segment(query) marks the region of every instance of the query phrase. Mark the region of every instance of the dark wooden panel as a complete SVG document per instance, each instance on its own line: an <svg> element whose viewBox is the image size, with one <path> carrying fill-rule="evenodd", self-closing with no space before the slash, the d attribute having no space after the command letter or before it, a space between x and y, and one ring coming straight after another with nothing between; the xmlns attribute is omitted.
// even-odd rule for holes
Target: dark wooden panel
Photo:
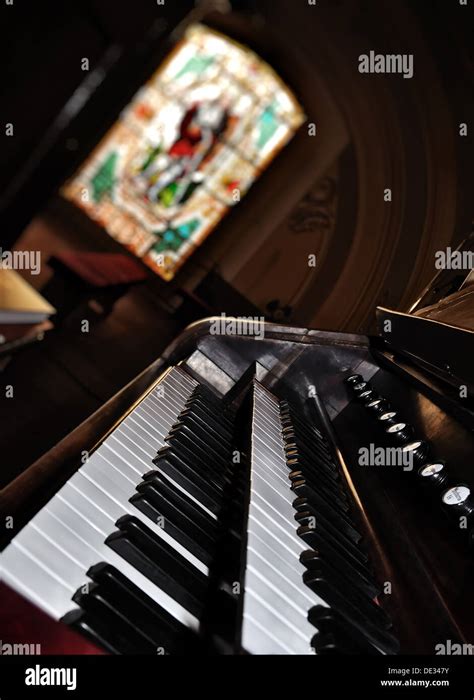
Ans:
<svg viewBox="0 0 474 700"><path fill-rule="evenodd" d="M371 527L376 534L374 551L380 580L392 583L392 594L383 597L383 604L395 621L396 631L400 638L403 652L435 654L435 644L463 639L471 644L474 639L474 611L472 603L473 562L461 532L453 528L442 511L439 498L431 499L421 489L414 473L387 466L359 466L358 449L372 444L385 445L383 434L377 431L376 420L370 416L360 404L353 401L335 421L335 427L356 489ZM417 436L432 441L434 458L445 459L456 480L474 484L472 457L474 453L474 435L419 392L384 369L371 380L378 392L389 399L406 421L415 427Z"/></svg>

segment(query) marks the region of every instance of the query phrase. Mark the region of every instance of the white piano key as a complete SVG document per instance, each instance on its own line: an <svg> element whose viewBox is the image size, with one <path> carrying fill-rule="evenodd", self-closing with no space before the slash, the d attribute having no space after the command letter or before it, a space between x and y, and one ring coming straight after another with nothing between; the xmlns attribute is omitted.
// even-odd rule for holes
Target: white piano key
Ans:
<svg viewBox="0 0 474 700"><path fill-rule="evenodd" d="M159 441L151 441L149 437L135 422L130 422L126 425L120 426L117 431L117 435L121 438L126 437L133 444L133 448L140 452L144 458L148 458L149 463L155 456L160 446Z"/></svg>
<svg viewBox="0 0 474 700"><path fill-rule="evenodd" d="M273 436L270 434L264 434L263 429L258 424L254 424L254 431L252 436L252 440L255 441L256 447L260 447L267 454L277 461L281 467L283 467L284 455L281 442L282 438L281 435Z"/></svg>
<svg viewBox="0 0 474 700"><path fill-rule="evenodd" d="M103 540L114 531L114 524L117 519L112 517L104 511L88 497L81 492L74 483L70 480L56 496L54 503L58 500L64 502L74 508L85 517L88 521L100 534ZM116 511L121 513L121 510Z"/></svg>
<svg viewBox="0 0 474 700"><path fill-rule="evenodd" d="M283 519L278 511L269 501L266 497L265 491L263 487L263 481L258 486L258 492L255 492L254 499L255 508L261 512L264 512L271 524L272 529L280 540L288 543L288 546L293 548L296 555L304 549L304 544L296 533L297 526L295 521L295 528L289 519Z"/></svg>
<svg viewBox="0 0 474 700"><path fill-rule="evenodd" d="M163 388L167 393L162 396L152 393L148 394L142 401L133 408L129 415L133 415L136 411L145 407L149 407L154 409L154 413L158 416L157 424L166 424L170 421L174 421L177 414L182 410L182 406L185 405L185 400L178 397L170 397L170 389L163 386Z"/></svg>
<svg viewBox="0 0 474 700"><path fill-rule="evenodd" d="M117 441L133 455L145 465L149 470L152 465L152 461L156 455L156 449L151 450L148 446L142 444L136 434L129 430L131 429L119 427L109 439L113 441Z"/></svg>
<svg viewBox="0 0 474 700"><path fill-rule="evenodd" d="M144 425L142 420L134 415L130 417L128 424L121 427L121 431L126 432L126 434L132 434L133 432L134 438L138 438L143 449L147 451L153 457L162 445L162 441L154 435L151 432L148 425Z"/></svg>
<svg viewBox="0 0 474 700"><path fill-rule="evenodd" d="M135 486L141 482L144 471L137 469L120 455L119 455L117 451L111 448L110 444L108 441L102 445L94 454L100 456L116 469L129 479Z"/></svg>
<svg viewBox="0 0 474 700"><path fill-rule="evenodd" d="M252 500L249 511L249 527L254 519L265 529L269 532L269 536L273 544L274 549L279 552L281 557L286 558L294 567L299 560L299 555L301 550L296 549L291 538L287 537L286 534L276 530L274 526L274 523L265 510L260 509Z"/></svg>
<svg viewBox="0 0 474 700"><path fill-rule="evenodd" d="M279 612L274 609L268 601L271 599L266 590L253 575L250 586L246 586L245 595L246 604L245 609L245 614L250 616L265 630L270 633L280 646L288 651L286 653L293 654L304 655L313 653L310 644L310 638L306 641L300 637L298 633L291 627L287 623L284 616L284 610ZM254 648L249 650L253 653L268 653ZM313 627L312 637L316 631Z"/></svg>
<svg viewBox="0 0 474 700"><path fill-rule="evenodd" d="M114 552L105 544L100 533L85 519L83 515L63 501L58 501L46 508L39 527L47 534L53 536L57 535L57 545L73 553L75 558L82 563L84 570L84 585L87 581L86 572L92 566L101 562L107 562L114 565L120 572L180 621L194 629L199 625L196 618L172 598L144 576L131 565Z"/></svg>
<svg viewBox="0 0 474 700"><path fill-rule="evenodd" d="M198 385L198 382L185 372L185 370L178 366L172 368L172 370L169 374L168 377L178 385L186 389L190 392Z"/></svg>
<svg viewBox="0 0 474 700"><path fill-rule="evenodd" d="M132 515L143 522L155 535L162 539L204 574L208 575L208 568L198 559L160 527L129 502L129 498L135 493L132 489L128 490L128 483L111 476L109 467L98 459L94 461L92 457L81 470L68 483L75 485L80 491L103 509L115 521L123 515ZM116 528L112 528L109 533L113 532Z"/></svg>
<svg viewBox="0 0 474 700"><path fill-rule="evenodd" d="M277 523L280 529L276 531L276 535L282 536L280 530L282 530L293 539L296 549L298 545L297 536L291 537L298 527L293 516L293 512L288 509L288 503L285 502L282 495L273 490L268 494L265 491L262 486L264 482L260 480L258 475L255 475L251 489L254 496L255 503L264 511L268 518Z"/></svg>
<svg viewBox="0 0 474 700"><path fill-rule="evenodd" d="M253 571L254 575L250 592L257 600L264 601L263 606L265 610L260 620L266 618L268 614L278 621L278 629L274 624L270 627L277 638L294 649L296 653L310 652L311 648L309 642L315 633L315 629L303 614L291 607L289 603L274 584L263 575L261 566L256 567L249 562L249 570Z"/></svg>
<svg viewBox="0 0 474 700"><path fill-rule="evenodd" d="M159 468L153 465L153 469L154 469L173 486L173 488L187 496L187 497L205 513L209 516L214 520L218 521L218 516L211 511L197 499L191 494L182 486L176 482L168 475L160 472Z"/></svg>
<svg viewBox="0 0 474 700"><path fill-rule="evenodd" d="M198 383L179 368L173 368L118 425L82 467L17 536L2 554L2 572L5 582L57 619L75 607L70 599L73 592L86 581L85 567L107 560L178 619L192 627L198 627L197 619L104 544L105 538L115 530L115 522L121 515L133 514L201 571L207 574L207 568L152 521L144 516L128 502L143 474L153 469L152 461L171 427L176 421L187 400Z"/></svg>
<svg viewBox="0 0 474 700"><path fill-rule="evenodd" d="M282 437L279 403L255 381L252 422L250 496L247 530L247 556L245 576L242 636L241 641L245 649L253 653L276 653L313 654L310 642L316 630L307 620L307 611L319 602L319 598L303 582L304 567L298 559L305 547L304 543L296 534L297 524L294 518L295 512L292 505L294 495L291 490ZM270 650L278 648L286 650L278 652Z"/></svg>
<svg viewBox="0 0 474 700"><path fill-rule="evenodd" d="M68 483L55 500L47 506L50 513L52 513L68 526L79 536L87 541L91 549L96 551L91 555L89 566L103 561L112 564L130 580L178 619L189 626L197 628L198 623L195 617L165 593L124 559L117 554L105 544L105 539L116 528L110 529L111 519L98 507ZM99 558L95 558L95 553L100 554Z"/></svg>
<svg viewBox="0 0 474 700"><path fill-rule="evenodd" d="M314 592L306 586L302 584L301 578L295 574L295 568L293 563L289 562L287 558L281 557L279 552L274 547L274 542L268 538L268 532L255 520L248 535L248 547L254 551L268 563L268 565L274 567L279 573L284 582L286 588L293 591L293 598L296 604L307 610L318 603L318 598Z"/></svg>
<svg viewBox="0 0 474 700"><path fill-rule="evenodd" d="M146 402L141 402L137 408L146 408L151 414L158 416L161 420L165 417L167 421L171 415L174 424L178 415L184 408L189 395L184 396L184 397L176 395L173 391L168 390L162 395L156 394L150 394Z"/></svg>
<svg viewBox="0 0 474 700"><path fill-rule="evenodd" d="M295 625L307 624L307 605L300 606L298 598L295 603L294 589L287 582L280 572L263 558L260 555L252 546L248 546L247 551L247 566L254 572L256 577L261 579L273 592L274 597L282 599L278 606L284 609L287 619Z"/></svg>
<svg viewBox="0 0 474 700"><path fill-rule="evenodd" d="M287 647L283 645L272 635L271 631L263 628L248 612L244 612L242 628L242 645L245 650L253 654L278 655L287 655L292 654L291 650Z"/></svg>
<svg viewBox="0 0 474 700"><path fill-rule="evenodd" d="M288 472L282 474L277 467L272 468L271 464L267 458L255 449L253 453L253 464L260 475L267 480L269 484L272 484L275 489L282 493L286 493L286 500L289 501L288 494L288 489L291 488L291 483L288 477Z"/></svg>
<svg viewBox="0 0 474 700"><path fill-rule="evenodd" d="M105 444L107 444L109 448L116 452L141 475L145 474L154 468L153 461L154 455L142 454L144 453L139 454L139 451L133 443L125 436L121 435L116 432L108 438Z"/></svg>
<svg viewBox="0 0 474 700"><path fill-rule="evenodd" d="M75 591L83 582L84 572L81 566L68 555L60 550L52 541L43 535L34 524L29 523L22 531L15 541L15 545L23 549L30 557L35 559L39 565L43 567L53 575L57 580L62 581L65 587L69 588L71 597Z"/></svg>
<svg viewBox="0 0 474 700"><path fill-rule="evenodd" d="M98 562L99 552L91 547L87 547L77 536L72 537L70 532L54 517L54 505L44 508L36 516L32 525L33 528L37 528L43 535L53 541L56 546L63 552L73 559L84 573L94 561ZM94 530L94 540L98 540L99 534ZM66 506L62 503L63 508Z"/></svg>
<svg viewBox="0 0 474 700"><path fill-rule="evenodd" d="M2 580L14 590L55 619L59 620L65 613L77 607L71 600L71 589L28 554L13 541L6 549L2 555Z"/></svg>
<svg viewBox="0 0 474 700"><path fill-rule="evenodd" d="M255 431L252 436L253 450L265 457L268 462L272 464L273 469L277 469L280 474L288 476L289 471L283 453L271 442L268 436L263 436L258 427L254 427ZM278 438L281 442L281 437Z"/></svg>
<svg viewBox="0 0 474 700"><path fill-rule="evenodd" d="M150 428L155 432L157 428L162 431L167 431L176 421L177 417L183 409L184 403L180 401L175 407L168 406L164 399L156 399L149 398L138 405L130 415L130 417L134 417L138 416L143 420L148 422Z"/></svg>
<svg viewBox="0 0 474 700"><path fill-rule="evenodd" d="M183 409L180 407L175 410L170 418L163 412L161 408L154 407L152 403L149 401L147 405L142 404L136 408L133 414L134 418L139 417L144 422L154 429L154 431L160 435L160 439L164 439L169 431L169 428L176 422L177 418Z"/></svg>

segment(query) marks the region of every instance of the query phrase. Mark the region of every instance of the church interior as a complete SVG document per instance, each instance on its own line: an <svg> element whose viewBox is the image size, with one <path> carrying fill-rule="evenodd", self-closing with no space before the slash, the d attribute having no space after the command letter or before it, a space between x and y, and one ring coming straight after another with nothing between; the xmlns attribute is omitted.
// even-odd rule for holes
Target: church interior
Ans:
<svg viewBox="0 0 474 700"><path fill-rule="evenodd" d="M471 37L473 3L415 0L221 0L137 1L132 5L101 0L47 1L26 6L16 1L1 7L2 57L0 199L1 276L15 266L15 284L26 283L38 314L23 319L21 333L3 305L0 284L0 454L0 491L29 473L36 463L45 470L57 445L80 426L98 426L117 392L123 392L195 324L212 317L243 317L268 322L275 333L293 333L298 329L344 334L347 344L364 335L380 347L384 333L382 321L402 315L441 323L446 332L463 329L462 365L467 368L474 327L473 283L474 253L472 177L474 113L474 58ZM452 375L452 362L431 356L419 365ZM360 71L361 56L393 57L370 72ZM412 57L413 75L402 74L400 55ZM459 264L437 264L446 251L458 253ZM416 344L415 332L408 327L401 342ZM437 339L426 340L435 355Z"/></svg>
<svg viewBox="0 0 474 700"><path fill-rule="evenodd" d="M272 321L309 328L359 332L373 332L376 305L408 311L435 275L434 253L449 246L454 249L471 234L472 206L471 186L472 136L460 137L460 126L472 118L472 53L462 12L471 10L453 4L447 12L442 2L373 3L350 0L318 4L271 2L173 3L156 11L156 2L140 2L131 18L127 9L101 0L68 5L52 2L27 10L34 15L26 22L19 7L1 9L12 14L3 47L10 69L2 87L2 100L15 127L14 137L2 139L2 250L41 250L42 267L38 275L23 273L38 291L53 287L54 257L65 252L124 253L124 248L61 192L63 187L115 122L119 113L192 23L204 23L254 51L273 68L295 96L306 116L294 135L237 206L228 213L169 283L143 266L143 279L129 286L105 317L87 305L58 315L60 321L42 342L17 352L2 372L4 383L16 385L15 409L3 412L2 453L8 455L1 477L3 486L146 367L192 321L218 314L260 316ZM359 74L357 56L380 47L388 54L410 46L417 60L415 77ZM72 118L65 117L65 105L96 68L107 77ZM18 431L36 436L13 447ZM90 319L90 332L81 333L80 320ZM81 70L81 59L88 58L89 71ZM38 429L36 414L40 413L45 429ZM307 24L310 12L317 13L317 20ZM308 266L308 255L315 255L315 266ZM391 190L392 202L385 201L385 190Z"/></svg>

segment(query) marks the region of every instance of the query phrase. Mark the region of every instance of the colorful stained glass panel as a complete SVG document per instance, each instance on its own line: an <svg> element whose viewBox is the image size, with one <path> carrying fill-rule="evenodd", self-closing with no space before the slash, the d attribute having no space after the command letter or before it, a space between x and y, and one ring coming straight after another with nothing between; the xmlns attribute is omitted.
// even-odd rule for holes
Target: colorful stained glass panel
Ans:
<svg viewBox="0 0 474 700"><path fill-rule="evenodd" d="M107 231L165 279L171 280L183 263L214 229L230 207L238 203L271 160L293 135L304 119L304 114L290 91L271 68L249 50L217 32L200 25L194 25L168 58L123 111L118 121L75 175L62 189L62 194L83 209Z"/></svg>

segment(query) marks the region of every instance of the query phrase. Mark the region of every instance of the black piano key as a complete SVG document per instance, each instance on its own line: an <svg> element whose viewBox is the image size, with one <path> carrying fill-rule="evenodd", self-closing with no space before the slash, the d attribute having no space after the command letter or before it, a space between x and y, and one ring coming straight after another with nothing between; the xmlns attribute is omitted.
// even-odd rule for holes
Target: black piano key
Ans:
<svg viewBox="0 0 474 700"><path fill-rule="evenodd" d="M314 576L323 579L331 590L331 598L326 598L326 602L328 602L337 609L337 604L343 607L338 611L345 615L350 610L356 610L361 619L364 619L368 627L381 633L393 636L389 625L387 625L383 616L379 614L380 608L376 610L376 606L371 607L357 597L352 595L346 588L340 586L339 582L330 574L332 573L323 568L319 569L312 569L306 573L309 575L314 574ZM339 603L334 602L338 599Z"/></svg>
<svg viewBox="0 0 474 700"><path fill-rule="evenodd" d="M132 583L114 567L105 563L99 563L88 570L87 575L96 583L100 585L103 595L120 610L146 636L154 643L156 649L163 648L166 654L177 654L189 652L195 652L199 649L200 641L196 633L189 629L175 618Z"/></svg>
<svg viewBox="0 0 474 700"><path fill-rule="evenodd" d="M349 540L340 534L334 526L322 516L316 514L314 510L300 510L295 515L295 519L299 526L306 525L310 526L314 522L331 544L344 556L363 566L367 567L368 557L360 548L356 546Z"/></svg>
<svg viewBox="0 0 474 700"><path fill-rule="evenodd" d="M319 552L307 551L302 553L300 560L309 571L319 571L338 591L342 595L358 606L363 611L382 627L388 629L392 626L389 618L382 608L375 603L372 595L362 590L358 586L354 586L354 579L350 579L333 565L333 561Z"/></svg>
<svg viewBox="0 0 474 700"><path fill-rule="evenodd" d="M181 454L183 458L188 460L199 473L205 478L212 481L219 490L226 489L231 482L233 475L229 467L230 459L224 464L216 456L212 449L209 446L205 452L190 435L180 431L179 433L171 434L166 438L167 445L174 451ZM162 448L158 453L159 454L166 452L166 448Z"/></svg>
<svg viewBox="0 0 474 700"><path fill-rule="evenodd" d="M311 646L317 654L321 656L330 655L356 655L360 653L360 650L353 640L335 630L333 631L316 633L311 640Z"/></svg>
<svg viewBox="0 0 474 700"><path fill-rule="evenodd" d="M333 459L333 455L330 447L327 441L312 430L308 430L303 427L296 421L289 417L282 420L282 425L284 426L285 432L289 434L293 433L301 442L304 445L310 450L316 449L319 452L331 463Z"/></svg>
<svg viewBox="0 0 474 700"><path fill-rule="evenodd" d="M209 567L213 558L215 547L214 543L194 523L177 509L175 505L155 491L148 485L144 484L140 492L130 498L130 502L155 523L159 523L165 532L182 545L192 554Z"/></svg>
<svg viewBox="0 0 474 700"><path fill-rule="evenodd" d="M309 512L316 520L316 522L321 522L328 531L330 532L347 547L353 551L362 562L368 562L368 555L358 546L362 539L360 532L354 535L343 531L330 519L314 506L307 498L299 497L293 501L293 507L298 513Z"/></svg>
<svg viewBox="0 0 474 700"><path fill-rule="evenodd" d="M169 545L151 532L142 522L132 516L125 516L118 520L116 524L119 530L108 536L105 543L164 591L198 618L202 612L207 585L206 577Z"/></svg>
<svg viewBox="0 0 474 700"><path fill-rule="evenodd" d="M316 453L328 464L330 468L335 468L333 455L328 449L317 440L304 435L301 430L289 423L288 425L283 426L282 433L286 442L290 443L294 442L300 449L304 450L310 454Z"/></svg>
<svg viewBox="0 0 474 700"><path fill-rule="evenodd" d="M222 506L223 496L222 489L219 489L208 479L191 463L176 450L168 447L166 450L160 451L159 455L153 461L156 467L166 475L181 486L213 513L217 514L220 510Z"/></svg>
<svg viewBox="0 0 474 700"><path fill-rule="evenodd" d="M294 432L294 433L308 449L312 449L317 448L321 453L325 454L330 461L333 459L333 450L327 439L321 433L315 432L312 426L307 428L291 416L282 416L282 424L287 432Z"/></svg>
<svg viewBox="0 0 474 700"><path fill-rule="evenodd" d="M117 655L123 654L132 655L136 653L129 645L127 639L120 636L113 637L113 629L107 626L107 622L105 622L90 613L79 608L72 611L63 616L61 621L98 646L112 654Z"/></svg>
<svg viewBox="0 0 474 700"><path fill-rule="evenodd" d="M355 653L373 655L382 655L382 652L368 640L360 630L355 627L346 619L330 608L318 605L310 609L308 616L308 620L319 630L324 634L336 634L338 638L342 635L347 640L351 640L351 647L356 649Z"/></svg>
<svg viewBox="0 0 474 700"><path fill-rule="evenodd" d="M320 451L311 447L307 447L299 437L295 435L292 439L287 435L285 446L285 452L290 453L296 452L310 464L316 463L319 468L327 471L329 476L335 481L340 480L340 473L333 459L327 456Z"/></svg>
<svg viewBox="0 0 474 700"><path fill-rule="evenodd" d="M348 560L336 550L328 540L324 538L319 531L306 526L302 526L297 529L297 533L310 549L322 553L325 559L331 561L333 567L352 580L353 585L361 590L368 595L372 595L372 591L378 591L373 582L371 572L365 567Z"/></svg>
<svg viewBox="0 0 474 700"><path fill-rule="evenodd" d="M304 480L310 488L317 491L320 495L343 512L347 513L350 509L347 496L339 490L335 491L327 487L327 486L323 479L308 474L308 470L304 468L303 470L299 464L299 467L289 472L288 476L291 483L293 483Z"/></svg>
<svg viewBox="0 0 474 700"><path fill-rule="evenodd" d="M320 469L324 469L333 480L336 481L340 480L339 470L333 460L328 458L317 450L306 448L302 444L297 438L292 442L291 440L287 440L285 446L285 451L288 456L298 455L309 464L316 464Z"/></svg>
<svg viewBox="0 0 474 700"><path fill-rule="evenodd" d="M100 586L96 584L89 584L87 593L80 588L71 598L86 614L90 614L92 619L100 621L106 630L109 638L113 640L115 645L120 644L120 650L122 654L157 654L156 644L148 637L138 629L134 622L124 615L117 605L102 594Z"/></svg>
<svg viewBox="0 0 474 700"><path fill-rule="evenodd" d="M317 439L319 445L325 448L325 449L331 455L331 449L327 439L317 427L299 412L295 411L292 407L291 409L283 407L281 410L283 416L287 422L291 422L296 428L312 442Z"/></svg>
<svg viewBox="0 0 474 700"><path fill-rule="evenodd" d="M357 559L337 540L320 524L317 526L317 537L302 537L307 543L311 542L314 549L312 551L315 558L321 556L326 560L330 561L336 571L340 573L342 577L351 577L351 583L361 591L364 596L372 600L380 593L380 589L374 581L372 571L368 564ZM313 565L311 559L307 562L304 562L308 568ZM305 528L304 523L300 527ZM315 549L318 545L321 549Z"/></svg>
<svg viewBox="0 0 474 700"><path fill-rule="evenodd" d="M166 475L181 487L205 508L215 515L218 515L222 507L222 499L218 494L216 497L213 490L211 494L206 487L202 486L193 473L180 468L179 462L175 460L172 454L169 454L165 457L156 458L153 461L158 471L151 471L143 475L144 480L151 478L155 475L159 477Z"/></svg>
<svg viewBox="0 0 474 700"><path fill-rule="evenodd" d="M340 471L333 461L329 461L321 456L319 452L315 450L306 448L298 438L292 438L288 437L285 442L284 448L286 456L291 457L298 456L312 471L325 474L327 479L336 486L340 486L341 478Z"/></svg>
<svg viewBox="0 0 474 700"><path fill-rule="evenodd" d="M207 386L203 384L200 384L194 388L192 394L193 397L200 397L204 401L209 404L222 410L227 410L223 402L222 398Z"/></svg>
<svg viewBox="0 0 474 700"><path fill-rule="evenodd" d="M362 612L360 610L357 605L346 599L341 595L337 591L318 571L306 571L303 575L303 580L308 587L320 596L343 617L347 619L358 629L379 649L383 651L387 654L397 654L399 650L399 644L396 638L392 634L381 628Z"/></svg>
<svg viewBox="0 0 474 700"><path fill-rule="evenodd" d="M348 508L341 508L337 502L333 499L327 498L321 493L317 485L308 483L304 477L297 481L290 481L290 487L296 494L296 489L301 489L299 495L307 497L315 506L321 504L324 513L330 512L338 522L344 523L349 526L353 526L351 515Z"/></svg>
<svg viewBox="0 0 474 700"><path fill-rule="evenodd" d="M330 461L321 457L320 453L304 446L301 440L297 437L293 437L287 436L285 444L285 453L290 456L297 454L313 471L320 473L324 473L329 480L339 486L337 482L341 482L341 477L340 472L334 461Z"/></svg>
<svg viewBox="0 0 474 700"><path fill-rule="evenodd" d="M221 428L217 429L215 427L216 424L207 418L205 419L198 411L184 411L179 415L179 419L173 427L173 430L177 425L190 423L209 441L215 445L225 447L230 453L233 437L229 432L225 431Z"/></svg>
<svg viewBox="0 0 474 700"><path fill-rule="evenodd" d="M333 465L333 455L327 444L316 435L305 430L290 418L281 420L286 439L290 439L292 437L300 442L300 445L305 448L310 452L315 451L330 464Z"/></svg>
<svg viewBox="0 0 474 700"><path fill-rule="evenodd" d="M200 463L203 468L210 469L215 472L219 479L224 480L226 476L225 471L229 465L228 459L219 454L189 429L189 426L182 424L179 430L171 431L166 438L166 443L173 445L179 445L191 452L194 456L196 461Z"/></svg>
<svg viewBox="0 0 474 700"><path fill-rule="evenodd" d="M230 481L213 460L213 456L208 454L202 455L195 447L193 441L181 434L177 434L165 441L169 444L157 451L159 457L168 453L169 448L174 454L178 455L191 466L192 464L193 469L214 486L220 493Z"/></svg>
<svg viewBox="0 0 474 700"><path fill-rule="evenodd" d="M327 493L334 494L334 496L347 503L347 491L343 490L337 482L324 478L324 474L319 473L318 469L308 468L307 464L302 461L299 455L292 457L287 457L287 465L289 474L300 471L303 475L303 479L318 484L318 490L321 484Z"/></svg>
<svg viewBox="0 0 474 700"><path fill-rule="evenodd" d="M231 443L234 437L235 426L231 423L224 421L217 417L216 414L206 409L199 404L188 404L179 416L179 420L184 420L191 417L200 423L208 427L210 432L212 429L212 434L219 436L227 443Z"/></svg>
<svg viewBox="0 0 474 700"><path fill-rule="evenodd" d="M308 487L304 481L299 481L291 485L291 489L298 498L294 500L298 503L298 499L303 498L308 502L310 510L314 508L317 518L318 514L322 515L343 533L349 537L357 544L361 541L362 536L350 521L344 519L332 509L328 507L328 504L316 494L313 490Z"/></svg>
<svg viewBox="0 0 474 700"><path fill-rule="evenodd" d="M206 425L210 426L215 433L224 437L230 442L234 433L234 426L233 422L225 417L220 410L217 411L204 406L196 400L188 400L183 410L180 414L180 418L190 415L198 419Z"/></svg>
<svg viewBox="0 0 474 700"><path fill-rule="evenodd" d="M305 472L299 469L289 472L289 477L290 485L299 483L303 481L307 484L307 486L317 493L319 497L323 500L337 512L341 514L343 517L351 519L350 508L348 502L341 499L336 495L332 493L316 480L308 480Z"/></svg>
<svg viewBox="0 0 474 700"><path fill-rule="evenodd" d="M286 460L289 472L299 471L303 472L305 479L323 485L326 491L332 493L343 501L347 500L347 491L342 488L342 483L328 477L327 471L314 462L310 463L302 457L300 453L296 452L286 453Z"/></svg>
<svg viewBox="0 0 474 700"><path fill-rule="evenodd" d="M188 399L186 403L186 408L193 410L197 410L201 411L203 415L208 415L213 419L224 427L230 432L232 432L234 423L232 418L228 412L223 409L221 404L212 405L211 403L204 401L202 397L197 395L194 395Z"/></svg>
<svg viewBox="0 0 474 700"><path fill-rule="evenodd" d="M145 481L138 484L136 488L138 492L141 492L144 485L149 484L154 490L173 498L176 505L180 510L184 514L206 533L211 540L215 541L218 535L218 527L217 522L213 517L203 510L201 506L191 499L187 494L180 490L171 482L157 471L147 473Z"/></svg>
<svg viewBox="0 0 474 700"><path fill-rule="evenodd" d="M189 463L197 474L205 477L207 481L211 480L217 490L221 491L226 485L229 480L228 476L212 457L212 454L208 453L204 454L195 449L192 441L186 440L182 440L178 433L170 437L166 437L166 444L158 450L157 456L166 455L170 451Z"/></svg>
<svg viewBox="0 0 474 700"><path fill-rule="evenodd" d="M222 440L220 445L216 445L204 431L189 419L187 422L182 421L175 424L169 432L166 441L169 442L175 438L185 437L193 446L195 451L203 455L207 458L212 454L213 462L220 465L223 470L228 470L230 452L228 444L224 444Z"/></svg>

